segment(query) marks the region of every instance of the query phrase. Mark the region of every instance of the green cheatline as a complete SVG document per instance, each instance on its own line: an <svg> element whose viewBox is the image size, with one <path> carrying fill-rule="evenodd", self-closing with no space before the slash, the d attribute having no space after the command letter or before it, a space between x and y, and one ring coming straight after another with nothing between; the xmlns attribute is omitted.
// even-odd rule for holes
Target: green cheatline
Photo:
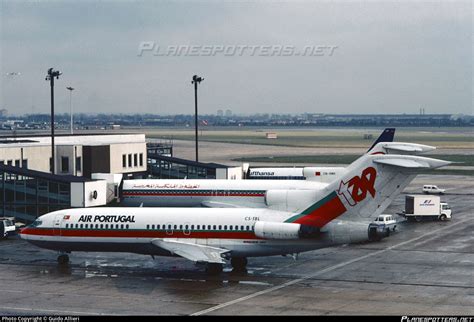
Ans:
<svg viewBox="0 0 474 322"><path fill-rule="evenodd" d="M302 217L303 217L311 213L325 204L329 201L336 197L336 192L334 191L327 196L317 202L304 210L301 213L294 216L286 220L285 222L289 223L294 222Z"/></svg>

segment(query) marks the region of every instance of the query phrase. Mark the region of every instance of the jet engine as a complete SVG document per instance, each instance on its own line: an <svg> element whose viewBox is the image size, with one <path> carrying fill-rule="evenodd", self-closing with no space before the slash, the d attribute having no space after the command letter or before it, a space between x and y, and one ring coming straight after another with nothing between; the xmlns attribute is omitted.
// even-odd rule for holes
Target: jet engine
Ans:
<svg viewBox="0 0 474 322"><path fill-rule="evenodd" d="M314 238L319 236L319 229L315 227L311 227L303 225L292 223L270 222L260 221L256 221L254 228L255 236L266 239L283 239L287 240L291 239Z"/></svg>
<svg viewBox="0 0 474 322"><path fill-rule="evenodd" d="M383 238L388 236L387 228L383 226L372 223L364 222L337 221L329 223L324 229L323 232L328 233L328 236L332 243L341 244L352 243L368 241L378 241Z"/></svg>

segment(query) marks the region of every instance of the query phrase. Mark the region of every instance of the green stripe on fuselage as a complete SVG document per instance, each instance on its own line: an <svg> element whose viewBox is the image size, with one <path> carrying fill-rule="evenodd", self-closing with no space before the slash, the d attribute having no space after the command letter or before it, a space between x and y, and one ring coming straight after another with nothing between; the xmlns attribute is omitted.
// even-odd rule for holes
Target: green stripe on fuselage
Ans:
<svg viewBox="0 0 474 322"><path fill-rule="evenodd" d="M290 223L294 222L303 217L307 215L308 215L322 206L337 196L335 190L328 195L303 211L299 214L293 216L285 221L285 222Z"/></svg>

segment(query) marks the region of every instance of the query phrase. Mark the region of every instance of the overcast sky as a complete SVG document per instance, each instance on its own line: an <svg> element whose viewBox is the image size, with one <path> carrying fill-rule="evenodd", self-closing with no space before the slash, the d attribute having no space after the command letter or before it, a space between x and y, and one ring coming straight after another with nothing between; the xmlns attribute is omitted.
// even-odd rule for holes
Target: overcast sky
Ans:
<svg viewBox="0 0 474 322"><path fill-rule="evenodd" d="M260 2L256 3L196 1L189 2L127 1L2 1L0 10L1 30L1 91L0 108L7 108L10 114L49 113L49 85L44 79L48 67L54 67L64 73L56 83L56 112L63 113L69 112L69 95L65 86L76 87L73 96L75 111L91 113L121 113L192 114L194 110L194 96L191 78L195 73L205 78L199 88L200 114L215 114L218 109L231 109L235 114L267 113L418 113L421 106L428 113L473 113L472 18L472 1L458 2L399 2L375 1L365 2L346 1L332 2ZM253 55L249 52L233 55L202 53L200 47L217 48L237 46L258 46ZM169 46L196 46L199 55L162 56ZM262 46L294 48L290 54L268 56ZM317 55L297 55L293 53L312 47L325 46L333 48L332 54L320 48ZM147 50L139 55L139 46L143 43L160 45L160 57ZM11 72L20 72L20 76L6 76Z"/></svg>

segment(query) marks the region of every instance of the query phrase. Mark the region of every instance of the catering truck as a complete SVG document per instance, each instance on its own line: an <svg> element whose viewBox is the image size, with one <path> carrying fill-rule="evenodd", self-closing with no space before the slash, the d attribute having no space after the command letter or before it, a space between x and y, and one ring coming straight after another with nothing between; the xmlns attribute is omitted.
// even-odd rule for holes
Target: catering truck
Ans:
<svg viewBox="0 0 474 322"><path fill-rule="evenodd" d="M451 209L447 202L440 202L440 196L412 195L407 195L405 199L405 209L401 215L405 217L410 221L418 221L430 219L434 219L443 221L451 219Z"/></svg>

